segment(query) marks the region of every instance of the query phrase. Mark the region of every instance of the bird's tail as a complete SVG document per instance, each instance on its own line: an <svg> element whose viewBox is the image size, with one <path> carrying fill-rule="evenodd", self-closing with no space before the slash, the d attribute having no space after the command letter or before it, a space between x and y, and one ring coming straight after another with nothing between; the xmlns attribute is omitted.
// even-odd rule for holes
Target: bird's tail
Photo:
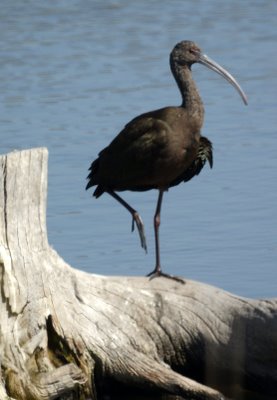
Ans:
<svg viewBox="0 0 277 400"><path fill-rule="evenodd" d="M98 185L95 190L93 194L96 198L100 197L104 192L105 191L103 187L99 184L97 176L97 172L99 167L99 159L95 159L97 160L93 161L89 169L90 172L89 173L87 177L88 181L87 185L86 186L86 190L93 186Z"/></svg>

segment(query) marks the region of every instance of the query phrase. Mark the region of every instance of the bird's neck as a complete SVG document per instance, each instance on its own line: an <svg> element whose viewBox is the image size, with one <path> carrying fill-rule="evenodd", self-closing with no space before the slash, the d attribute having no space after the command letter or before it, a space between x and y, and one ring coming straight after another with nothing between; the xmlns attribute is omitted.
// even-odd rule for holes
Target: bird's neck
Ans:
<svg viewBox="0 0 277 400"><path fill-rule="evenodd" d="M172 72L180 91L182 98L182 107L186 109L190 114L195 116L200 119L203 120L204 113L204 109L203 104L195 83L193 79L192 80L192 75L191 70L189 66L181 66L171 65Z"/></svg>

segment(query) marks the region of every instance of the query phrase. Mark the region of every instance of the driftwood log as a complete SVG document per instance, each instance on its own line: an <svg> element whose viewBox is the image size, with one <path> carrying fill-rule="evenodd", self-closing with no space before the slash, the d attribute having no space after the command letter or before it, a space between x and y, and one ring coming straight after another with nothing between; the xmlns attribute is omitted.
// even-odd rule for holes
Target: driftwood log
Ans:
<svg viewBox="0 0 277 400"><path fill-rule="evenodd" d="M48 245L46 226L47 165L48 154L46 149L40 148L12 153L0 157L0 366L0 399L14 398L27 400L48 399L96 399L107 398L114 391L129 390L177 395L184 399L200 400L225 399L277 399L277 299L263 300L252 300L238 297L217 288L197 282L187 281L183 284L163 278L150 279L142 277L109 277L89 274L72 268Z"/></svg>

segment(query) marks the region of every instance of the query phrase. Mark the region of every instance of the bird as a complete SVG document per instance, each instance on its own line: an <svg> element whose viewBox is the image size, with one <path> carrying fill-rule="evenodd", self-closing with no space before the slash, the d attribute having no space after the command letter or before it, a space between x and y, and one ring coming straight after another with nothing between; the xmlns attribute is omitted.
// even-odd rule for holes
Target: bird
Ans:
<svg viewBox="0 0 277 400"><path fill-rule="evenodd" d="M96 186L93 194L97 199L105 192L117 200L132 216L132 231L137 227L142 248L147 252L147 246L143 221L137 210L130 206L118 193L124 191L136 191L141 192L154 189L158 190L158 197L154 216L155 256L156 260L154 269L147 276L151 279L161 276L183 282L181 278L164 272L161 265L160 252L159 230L161 218L161 210L164 192L172 187L188 181L200 173L206 163L213 167L213 152L211 140L201 135L201 130L204 118L204 106L192 76L191 66L196 63L203 65L219 74L235 87L243 101L247 106L247 97L235 78L225 69L206 55L195 42L184 40L175 45L169 56L170 68L181 95L182 101L180 106L169 106L141 114L130 121L107 146L99 153L97 158L90 165L86 189Z"/></svg>

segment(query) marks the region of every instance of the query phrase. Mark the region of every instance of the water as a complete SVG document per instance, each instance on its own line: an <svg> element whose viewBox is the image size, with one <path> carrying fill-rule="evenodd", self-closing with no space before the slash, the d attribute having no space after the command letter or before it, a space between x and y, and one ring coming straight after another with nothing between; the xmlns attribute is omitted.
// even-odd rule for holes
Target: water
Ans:
<svg viewBox="0 0 277 400"><path fill-rule="evenodd" d="M238 79L249 97L249 106L245 107L235 90L217 75L197 64L192 70L205 104L206 118L203 132L214 144L214 169L205 168L199 177L168 192L164 199L161 231L162 263L166 271L212 284L240 295L256 298L276 296L277 222L277 181L276 96L277 84L276 25L277 3L272 1L193 1L174 0L169 2L143 0L138 2L124 0L112 1L71 1L47 2L8 0L1 2L1 60L0 64L1 118L1 153L45 145L49 150L48 232L50 243L66 261L76 268L105 275L144 275L154 268L154 243L152 221L157 195L155 191L144 193L124 193L123 197L139 210L145 222L149 251L146 256L140 248L137 232L131 234L131 217L107 194L96 201L84 188L88 165L129 120L139 113L167 105L179 105L180 97L168 67L168 55L174 44L183 39L195 40L209 56L227 68Z"/></svg>

